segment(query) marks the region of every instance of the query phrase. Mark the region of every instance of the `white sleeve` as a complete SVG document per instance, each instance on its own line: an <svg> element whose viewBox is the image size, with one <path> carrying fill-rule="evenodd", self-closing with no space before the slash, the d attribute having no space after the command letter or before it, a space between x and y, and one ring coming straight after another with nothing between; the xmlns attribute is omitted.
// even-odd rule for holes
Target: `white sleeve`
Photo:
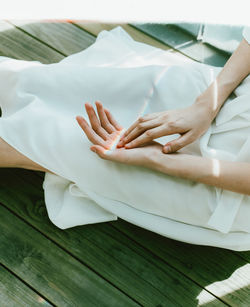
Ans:
<svg viewBox="0 0 250 307"><path fill-rule="evenodd" d="M250 44L250 27L246 26L243 28L243 30L242 34L246 41Z"/></svg>

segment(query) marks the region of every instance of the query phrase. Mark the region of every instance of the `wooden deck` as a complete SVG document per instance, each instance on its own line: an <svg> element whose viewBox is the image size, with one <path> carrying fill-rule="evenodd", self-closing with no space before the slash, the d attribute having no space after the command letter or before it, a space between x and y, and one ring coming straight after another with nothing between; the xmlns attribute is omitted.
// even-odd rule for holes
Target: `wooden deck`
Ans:
<svg viewBox="0 0 250 307"><path fill-rule="evenodd" d="M250 306L250 252L236 252L224 249L188 244L164 237L131 224L121 219L116 221L75 227L67 230L61 230L51 223L46 212L42 187L44 173L20 169L1 168L0 174L0 306L109 306L162 306ZM112 29L116 24L95 24L76 22L40 22L0 21L0 55L10 56L18 59L37 60L46 63L57 62L66 56L80 51L93 43L97 34L103 29ZM172 26L166 27L159 37L160 29L154 30L124 23L122 27L135 39L165 49L172 48L198 61L223 66L228 56L207 45L197 42L186 33Z"/></svg>

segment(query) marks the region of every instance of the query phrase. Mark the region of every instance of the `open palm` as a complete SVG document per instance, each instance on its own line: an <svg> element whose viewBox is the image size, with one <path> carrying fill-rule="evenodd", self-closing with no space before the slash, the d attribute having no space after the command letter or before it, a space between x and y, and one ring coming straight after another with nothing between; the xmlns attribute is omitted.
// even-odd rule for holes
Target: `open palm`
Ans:
<svg viewBox="0 0 250 307"><path fill-rule="evenodd" d="M101 158L105 159L133 165L149 166L150 160L149 158L153 155L158 151L162 151L162 146L159 142L152 141L143 146L135 148L127 149L123 147L117 149L116 146L119 141L124 129L113 117L109 110L103 108L103 106L100 101L96 101L96 105L98 117L92 105L88 103L85 103L85 108L87 112L91 126L87 122L82 116L76 116L76 119L79 125L85 133L88 138L94 145L89 148L98 154Z"/></svg>

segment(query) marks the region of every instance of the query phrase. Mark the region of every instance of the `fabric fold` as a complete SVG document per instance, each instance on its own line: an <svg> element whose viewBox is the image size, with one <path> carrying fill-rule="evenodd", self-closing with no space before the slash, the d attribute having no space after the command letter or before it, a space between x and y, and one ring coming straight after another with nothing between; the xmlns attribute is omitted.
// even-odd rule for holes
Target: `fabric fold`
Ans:
<svg viewBox="0 0 250 307"><path fill-rule="evenodd" d="M215 187L217 195L216 206L207 224L213 227L217 230L223 233L227 233L230 231L238 212L242 201L244 197L244 194L238 193L231 191ZM208 157L212 159L225 160L237 162L250 162L250 137L247 139L237 155L234 155L222 150L220 151L209 147L208 144L212 131L212 126L210 126L206 133L201 137L200 142L200 146L201 152L204 157ZM219 173L219 165L217 170L213 169L213 171Z"/></svg>
<svg viewBox="0 0 250 307"><path fill-rule="evenodd" d="M69 180L60 176L46 172L43 184L45 203L50 220L58 227L62 229L66 229L75 226L117 220L117 216L101 207L92 199L90 199L86 193L79 189L77 185ZM75 212L79 213L76 216ZM61 191L64 191L62 195Z"/></svg>

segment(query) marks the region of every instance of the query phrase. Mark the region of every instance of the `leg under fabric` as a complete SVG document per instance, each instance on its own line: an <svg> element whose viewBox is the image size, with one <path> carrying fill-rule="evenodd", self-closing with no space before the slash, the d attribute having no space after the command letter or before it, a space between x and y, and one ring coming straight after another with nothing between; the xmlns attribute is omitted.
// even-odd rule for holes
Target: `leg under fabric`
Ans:
<svg viewBox="0 0 250 307"><path fill-rule="evenodd" d="M38 164L28 158L19 152L14 148L11 146L0 137L0 167L4 167L9 168L13 167L14 168L24 168L26 169L39 171L50 172L50 171L44 168Z"/></svg>

